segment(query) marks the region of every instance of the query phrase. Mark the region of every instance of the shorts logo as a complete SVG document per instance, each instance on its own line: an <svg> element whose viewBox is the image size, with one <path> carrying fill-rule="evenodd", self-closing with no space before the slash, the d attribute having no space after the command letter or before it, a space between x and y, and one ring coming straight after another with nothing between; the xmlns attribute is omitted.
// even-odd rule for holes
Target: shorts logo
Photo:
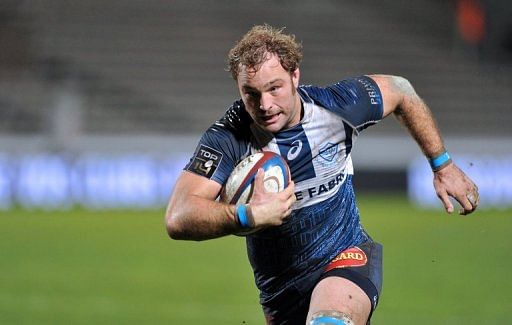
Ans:
<svg viewBox="0 0 512 325"><path fill-rule="evenodd" d="M367 264L367 257L363 250L358 247L352 247L347 249L342 252L327 265L325 272L327 272L333 269L337 268L354 267L358 267L363 266Z"/></svg>
<svg viewBox="0 0 512 325"><path fill-rule="evenodd" d="M199 175L209 178L213 175L219 164L222 159L223 155L221 152L207 146L201 144L191 162L187 168L187 170L191 171Z"/></svg>

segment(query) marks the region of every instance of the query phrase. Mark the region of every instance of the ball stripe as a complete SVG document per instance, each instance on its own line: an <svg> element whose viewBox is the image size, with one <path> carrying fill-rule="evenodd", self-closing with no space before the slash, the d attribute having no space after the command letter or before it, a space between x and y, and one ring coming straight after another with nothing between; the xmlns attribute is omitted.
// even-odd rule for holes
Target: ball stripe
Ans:
<svg viewBox="0 0 512 325"><path fill-rule="evenodd" d="M289 184L289 172L285 161L277 153L266 151L261 152L263 155L255 164L249 171L231 200L229 204L234 204L238 201L240 197L247 187L251 185L259 168L263 168L278 165L283 169L283 174L285 182L284 184ZM250 197L252 193L248 196Z"/></svg>

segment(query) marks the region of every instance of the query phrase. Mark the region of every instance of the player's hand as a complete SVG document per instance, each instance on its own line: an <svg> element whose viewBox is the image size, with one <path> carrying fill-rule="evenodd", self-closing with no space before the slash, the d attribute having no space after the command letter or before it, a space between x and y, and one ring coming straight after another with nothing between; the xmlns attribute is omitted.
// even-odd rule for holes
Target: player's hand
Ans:
<svg viewBox="0 0 512 325"><path fill-rule="evenodd" d="M290 215L292 211L292 205L296 200L294 192L295 189L293 180L289 184L283 191L276 193L270 193L265 190L264 185L264 171L260 168L256 175L254 183L254 191L249 202L252 211L255 227L278 226L284 222L284 219Z"/></svg>
<svg viewBox="0 0 512 325"><path fill-rule="evenodd" d="M462 206L458 214L465 215L471 213L476 209L479 203L479 197L478 188L474 182L454 164L453 163L438 171L434 172L434 187L438 196L442 201L447 212L451 214L454 210L453 205L449 199L449 196L453 197Z"/></svg>

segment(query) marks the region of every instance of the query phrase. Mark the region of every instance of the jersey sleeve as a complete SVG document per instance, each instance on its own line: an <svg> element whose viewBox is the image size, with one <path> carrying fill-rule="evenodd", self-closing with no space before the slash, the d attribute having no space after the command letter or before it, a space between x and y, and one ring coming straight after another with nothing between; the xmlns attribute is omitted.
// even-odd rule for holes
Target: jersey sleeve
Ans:
<svg viewBox="0 0 512 325"><path fill-rule="evenodd" d="M309 86L303 87L307 94L314 102L339 115L357 131L361 131L367 127L377 123L383 118L383 104L381 92L374 80L366 76L361 76L340 81L327 87L319 87Z"/></svg>
<svg viewBox="0 0 512 325"><path fill-rule="evenodd" d="M226 113L224 117L211 126L202 136L192 157L184 169L217 182L222 185L226 182L233 169L247 151L248 143L246 132L243 131L247 129L239 126L243 123L244 118L239 116L242 108L235 103Z"/></svg>

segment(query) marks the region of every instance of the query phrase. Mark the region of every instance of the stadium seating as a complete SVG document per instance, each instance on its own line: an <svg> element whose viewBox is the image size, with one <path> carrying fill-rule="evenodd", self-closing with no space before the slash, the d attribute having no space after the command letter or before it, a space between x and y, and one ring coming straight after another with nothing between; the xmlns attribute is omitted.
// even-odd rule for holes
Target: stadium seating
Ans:
<svg viewBox="0 0 512 325"><path fill-rule="evenodd" d="M285 26L303 42L305 57L302 67L302 82L324 85L347 76L369 73L393 73L408 77L431 106L444 134L465 134L470 128L472 134L493 135L510 135L512 119L509 97L512 84L511 67L506 65L482 65L474 58L454 49L453 9L449 2L420 0L406 2L389 0L381 1L255 1L219 2L177 0L173 1L155 0L148 1L54 0L41 2L31 1L2 11L15 19L9 27L25 31L23 35L29 42L25 63L14 68L0 65L0 133L32 133L45 132L60 90L72 89L73 94L81 98L84 134L148 133L170 134L185 133L199 133L224 111L237 94L233 81L225 70L226 52L251 25L265 22L278 26ZM400 129L386 121L372 134L398 134Z"/></svg>

